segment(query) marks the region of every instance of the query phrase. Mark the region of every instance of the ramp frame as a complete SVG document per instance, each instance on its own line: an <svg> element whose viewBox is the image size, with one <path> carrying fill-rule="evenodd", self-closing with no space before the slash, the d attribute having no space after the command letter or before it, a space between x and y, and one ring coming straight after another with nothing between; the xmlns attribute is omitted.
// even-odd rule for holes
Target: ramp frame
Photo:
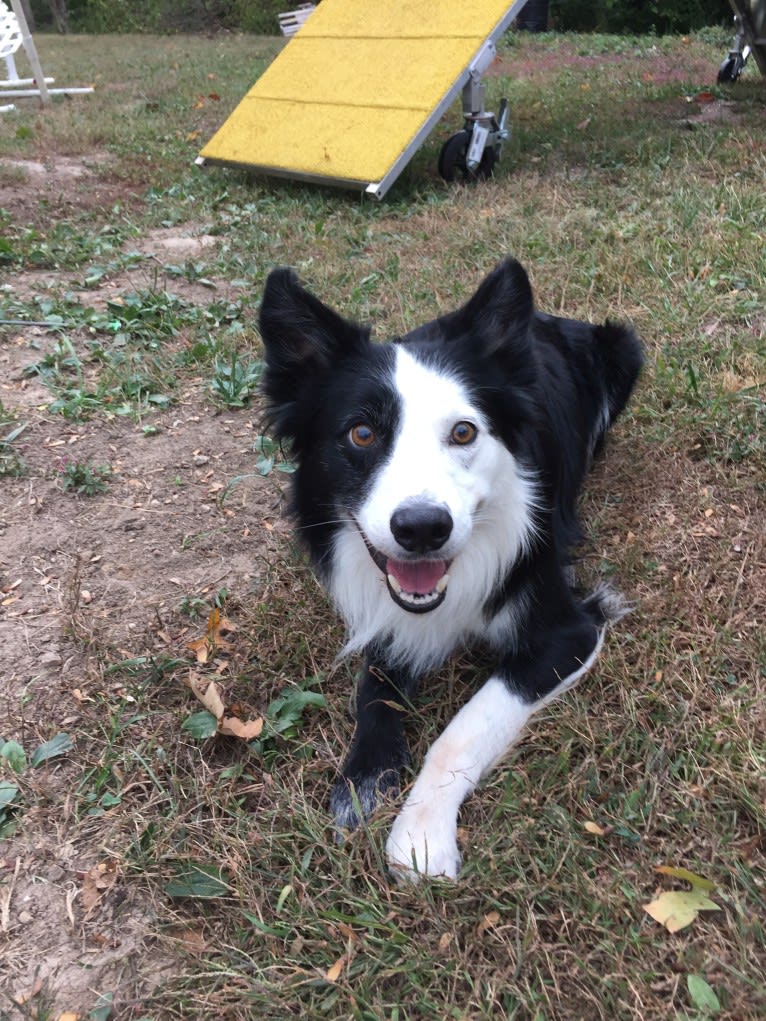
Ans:
<svg viewBox="0 0 766 1021"><path fill-rule="evenodd" d="M229 158L202 151L195 161L198 166L233 166L272 176L311 183L315 183L359 190L379 200L385 196L439 121L444 116L459 94L463 93L464 130L470 130L472 135L467 157L467 169L470 174L480 168L487 149L493 152L493 166L499 156L503 143L507 138L507 103L502 103L498 117L484 109L485 86L480 79L495 58L497 42L526 4L527 0L514 0L505 10L488 35L419 126L408 142L379 179L373 180L303 171L269 164Z"/></svg>

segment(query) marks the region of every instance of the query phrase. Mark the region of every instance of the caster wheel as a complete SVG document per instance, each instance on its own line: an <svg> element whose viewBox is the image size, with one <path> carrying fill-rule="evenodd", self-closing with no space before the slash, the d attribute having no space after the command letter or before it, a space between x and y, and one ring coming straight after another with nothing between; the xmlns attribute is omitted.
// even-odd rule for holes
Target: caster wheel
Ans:
<svg viewBox="0 0 766 1021"><path fill-rule="evenodd" d="M717 77L717 82L720 84L734 82L738 80L743 68L743 62L735 56L730 56L720 66Z"/></svg>
<svg viewBox="0 0 766 1021"><path fill-rule="evenodd" d="M485 148L480 164L475 170L471 170L467 167L466 160L471 139L471 130L463 129L449 138L442 147L438 163L438 170L443 179L448 182L461 181L468 183L486 179L492 175L497 159L495 148L489 146Z"/></svg>

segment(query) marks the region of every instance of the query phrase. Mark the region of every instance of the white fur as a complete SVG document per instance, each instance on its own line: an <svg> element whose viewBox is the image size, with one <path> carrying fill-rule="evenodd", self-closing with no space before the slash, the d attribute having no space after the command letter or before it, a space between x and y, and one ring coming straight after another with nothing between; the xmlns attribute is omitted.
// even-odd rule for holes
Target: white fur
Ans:
<svg viewBox="0 0 766 1021"><path fill-rule="evenodd" d="M605 635L602 628L595 647L585 663L562 681L551 694L535 703L526 703L501 677L492 677L454 717L428 752L421 770L391 830L386 847L388 862L397 878L416 879L421 875L442 876L455 879L460 866L460 855L457 845L457 818L460 805L473 791L482 777L507 755L532 714L573 686L596 661Z"/></svg>
<svg viewBox="0 0 766 1021"><path fill-rule="evenodd" d="M532 513L537 498L534 478L490 432L487 422L458 379L421 364L403 348L397 348L394 380L402 405L400 428L391 451L362 506L356 510L357 521L370 542L387 557L402 556L390 529L391 516L400 504L413 498L424 498L447 507L453 519L453 532L439 554L451 562L446 598L439 607L421 616L400 608L390 597L384 576L372 560L359 531L352 522L338 533L333 552L336 568L330 572L330 589L350 633L345 653L365 648L376 636L391 635L387 653L391 661L408 663L416 672L435 666L457 645L472 635L486 634L488 624L481 607L503 575L525 549L534 534ZM461 447L449 442L453 425L468 420L480 430L474 443Z"/></svg>

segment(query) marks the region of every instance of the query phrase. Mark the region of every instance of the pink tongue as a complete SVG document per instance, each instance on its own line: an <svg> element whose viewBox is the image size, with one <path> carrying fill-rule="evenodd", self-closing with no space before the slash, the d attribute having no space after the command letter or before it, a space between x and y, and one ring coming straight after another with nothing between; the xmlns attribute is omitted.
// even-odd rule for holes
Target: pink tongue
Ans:
<svg viewBox="0 0 766 1021"><path fill-rule="evenodd" d="M397 580L403 591L413 594L426 595L434 590L438 581L445 575L447 567L446 563L442 561L400 561L389 559L387 563L387 572Z"/></svg>

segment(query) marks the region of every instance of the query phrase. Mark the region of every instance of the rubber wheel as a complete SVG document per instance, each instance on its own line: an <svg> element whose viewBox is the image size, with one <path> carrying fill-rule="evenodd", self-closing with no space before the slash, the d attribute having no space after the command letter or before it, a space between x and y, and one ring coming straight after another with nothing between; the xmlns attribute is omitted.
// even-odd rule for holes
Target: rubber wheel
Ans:
<svg viewBox="0 0 766 1021"><path fill-rule="evenodd" d="M734 82L739 78L742 68L739 60L735 57L728 57L720 66L717 77L717 82L720 84Z"/></svg>
<svg viewBox="0 0 766 1021"><path fill-rule="evenodd" d="M461 181L469 183L489 178L492 174L497 160L497 155L495 149L489 146L485 148L479 166L472 172L467 166L466 161L471 139L471 130L463 129L452 136L446 141L441 150L438 163L438 170L443 179L448 182Z"/></svg>

